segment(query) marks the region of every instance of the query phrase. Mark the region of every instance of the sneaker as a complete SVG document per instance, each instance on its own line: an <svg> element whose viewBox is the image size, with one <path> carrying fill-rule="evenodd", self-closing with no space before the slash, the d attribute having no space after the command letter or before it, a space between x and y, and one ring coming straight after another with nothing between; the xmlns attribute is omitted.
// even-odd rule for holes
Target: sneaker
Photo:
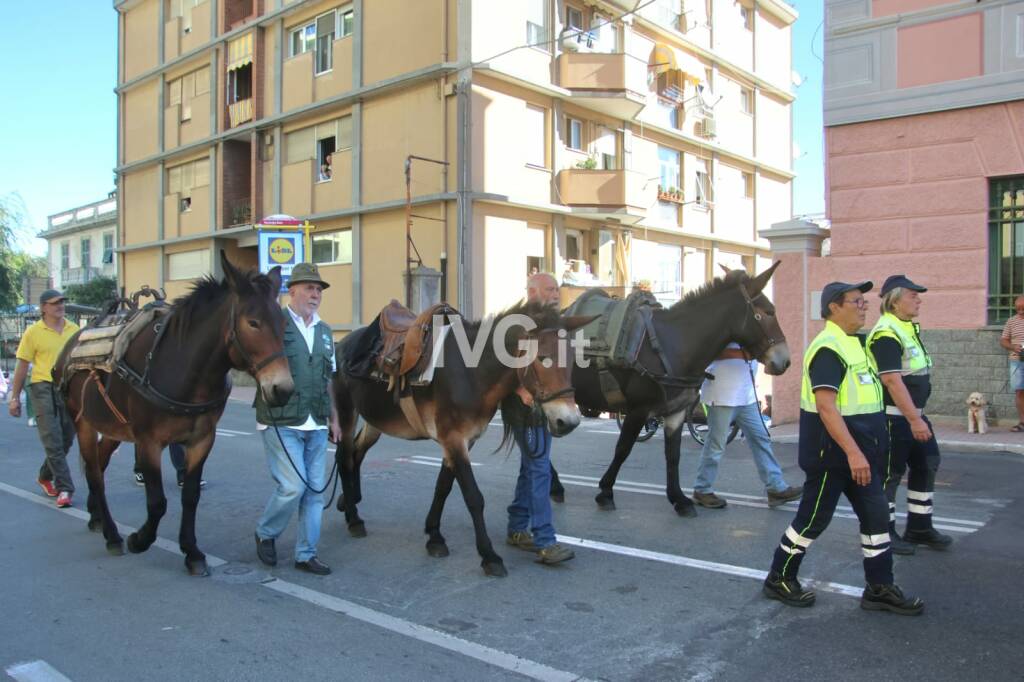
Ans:
<svg viewBox="0 0 1024 682"><path fill-rule="evenodd" d="M907 541L894 530L889 530L890 540L890 544L892 552L897 555L914 555L916 552L916 546L912 543Z"/></svg>
<svg viewBox="0 0 1024 682"><path fill-rule="evenodd" d="M939 550L945 550L952 544L953 540L951 536L939 533L935 528L930 528L925 530L913 530L907 529L904 534L904 540L909 543L924 545L932 549Z"/></svg>
<svg viewBox="0 0 1024 682"><path fill-rule="evenodd" d="M778 573L770 572L763 584L762 592L767 598L778 600L789 606L798 607L810 607L815 603L816 595L812 590L804 590L797 579L785 579Z"/></svg>
<svg viewBox="0 0 1024 682"><path fill-rule="evenodd" d="M57 497L56 502L56 506L60 508L66 508L72 506L72 497L71 493L65 491L61 491Z"/></svg>
<svg viewBox="0 0 1024 682"><path fill-rule="evenodd" d="M549 565L555 564L569 560L575 557L574 551L560 544L556 543L538 550L538 557L537 562Z"/></svg>
<svg viewBox="0 0 1024 682"><path fill-rule="evenodd" d="M29 417L27 421L27 425L30 427L36 427L37 425L37 421L35 417Z"/></svg>
<svg viewBox="0 0 1024 682"><path fill-rule="evenodd" d="M294 568L317 575L329 575L331 571L330 567L323 563L315 556L304 562L296 561Z"/></svg>
<svg viewBox="0 0 1024 682"><path fill-rule="evenodd" d="M706 493L702 492L694 491L693 496L694 501L701 506L712 509L720 509L727 506L727 501L719 497L713 492Z"/></svg>
<svg viewBox="0 0 1024 682"><path fill-rule="evenodd" d="M145 483L144 474L141 472L134 472L134 480L136 485L144 487Z"/></svg>
<svg viewBox="0 0 1024 682"><path fill-rule="evenodd" d="M802 487L790 486L780 491L768 491L767 498L769 507L773 508L794 500L801 498L803 491Z"/></svg>
<svg viewBox="0 0 1024 682"><path fill-rule="evenodd" d="M861 600L861 608L867 610L884 610L901 615L919 615L923 612L924 603L920 598L904 596L900 588L893 584L884 584L882 585L869 585L865 588Z"/></svg>
<svg viewBox="0 0 1024 682"><path fill-rule="evenodd" d="M182 489L184 482L184 478L180 476L177 479L177 486ZM204 488L207 484L205 479L200 479L200 488Z"/></svg>
<svg viewBox="0 0 1024 682"><path fill-rule="evenodd" d="M38 479L37 481L39 485L47 496L52 497L57 497L58 493L51 480Z"/></svg>
<svg viewBox="0 0 1024 682"><path fill-rule="evenodd" d="M534 542L531 534L527 531L513 531L507 535L506 541L508 545L527 551L536 552L537 548Z"/></svg>

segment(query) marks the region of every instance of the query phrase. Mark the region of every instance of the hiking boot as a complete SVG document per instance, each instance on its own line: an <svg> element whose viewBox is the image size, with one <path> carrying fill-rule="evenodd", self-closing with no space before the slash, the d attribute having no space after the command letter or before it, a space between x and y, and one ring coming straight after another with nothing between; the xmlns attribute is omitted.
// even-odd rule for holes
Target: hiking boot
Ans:
<svg viewBox="0 0 1024 682"><path fill-rule="evenodd" d="M56 506L59 508L66 508L72 506L72 494L65 491L61 491L57 497L56 502Z"/></svg>
<svg viewBox="0 0 1024 682"><path fill-rule="evenodd" d="M57 497L58 493L51 480L38 479L37 482L47 496L52 497Z"/></svg>
<svg viewBox="0 0 1024 682"><path fill-rule="evenodd" d="M893 553L897 555L914 555L916 552L916 546L912 543L905 540L899 533L894 530L889 530L890 542L890 546Z"/></svg>
<svg viewBox="0 0 1024 682"><path fill-rule="evenodd" d="M802 487L790 486L780 491L768 491L767 498L769 507L773 508L794 500L801 498L803 491Z"/></svg>
<svg viewBox="0 0 1024 682"><path fill-rule="evenodd" d="M310 573L323 576L331 573L330 567L323 563L315 556L304 562L296 561L295 564L295 568Z"/></svg>
<svg viewBox="0 0 1024 682"><path fill-rule="evenodd" d="M277 562L276 548L274 539L261 539L257 533L255 535L257 555L261 562L269 566L276 566Z"/></svg>
<svg viewBox="0 0 1024 682"><path fill-rule="evenodd" d="M815 592L808 590L804 590L797 579L785 579L778 573L770 572L764 581L762 591L767 598L778 600L789 606L798 607L809 607L814 604L816 597Z"/></svg>
<svg viewBox="0 0 1024 682"><path fill-rule="evenodd" d="M134 472L134 480L136 485L141 487L145 487L145 480L143 472Z"/></svg>
<svg viewBox="0 0 1024 682"><path fill-rule="evenodd" d="M522 550L536 552L537 548L532 538L532 535L527 531L513 531L507 535L507 544Z"/></svg>
<svg viewBox="0 0 1024 682"><path fill-rule="evenodd" d="M924 545L932 549L939 550L945 550L952 544L953 540L951 536L939 533L935 528L930 528L925 530L913 530L907 529L904 534L904 540L909 543Z"/></svg>
<svg viewBox="0 0 1024 682"><path fill-rule="evenodd" d="M538 557L537 562L549 565L560 563L574 558L575 554L571 549L560 544L556 543L538 550Z"/></svg>
<svg viewBox="0 0 1024 682"><path fill-rule="evenodd" d="M920 598L904 596L900 588L893 584L883 584L881 585L869 585L865 588L861 600L861 608L867 610L884 610L901 615L921 615L925 604Z"/></svg>
<svg viewBox="0 0 1024 682"><path fill-rule="evenodd" d="M699 505L707 508L716 509L720 509L727 506L727 501L719 497L713 492L704 493L702 492L694 491L693 496L694 501Z"/></svg>

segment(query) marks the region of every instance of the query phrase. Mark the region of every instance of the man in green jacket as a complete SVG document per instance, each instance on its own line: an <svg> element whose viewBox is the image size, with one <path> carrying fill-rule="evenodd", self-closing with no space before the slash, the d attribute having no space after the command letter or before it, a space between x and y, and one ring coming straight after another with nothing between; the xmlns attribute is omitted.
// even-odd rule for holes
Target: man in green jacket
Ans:
<svg viewBox="0 0 1024 682"><path fill-rule="evenodd" d="M259 391L256 400L257 419L271 474L277 485L257 526L255 537L258 557L265 565L274 566L277 562L275 540L284 530L294 512L298 509L298 527L295 550L295 568L318 575L328 575L332 570L316 556L321 527L328 429L335 442L341 433L330 387L331 378L336 369L332 330L318 316L323 291L330 285L322 280L315 264L300 263L293 268L288 286L290 300L283 310L285 319L284 346L295 387L294 393L284 407L270 408Z"/></svg>

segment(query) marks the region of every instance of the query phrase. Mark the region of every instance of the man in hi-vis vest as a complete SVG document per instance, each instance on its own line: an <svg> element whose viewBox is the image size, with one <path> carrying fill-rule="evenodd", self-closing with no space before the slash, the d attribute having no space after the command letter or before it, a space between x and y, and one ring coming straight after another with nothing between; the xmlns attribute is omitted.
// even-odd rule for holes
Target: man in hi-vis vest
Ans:
<svg viewBox="0 0 1024 682"><path fill-rule="evenodd" d="M882 286L881 317L869 335L867 345L872 360L884 387L884 404L889 426L890 442L884 487L889 507L889 530L893 551L898 554L914 554L916 543L940 550L946 549L952 542L952 538L935 530L932 524L932 510L935 476L940 462L940 453L930 423L922 412L931 393L930 372L932 361L920 338L920 326L912 320L918 316L921 303L919 294L928 290L899 274L890 276ZM907 486L907 524L902 539L896 530L895 495L909 462L910 470Z"/></svg>
<svg viewBox="0 0 1024 682"><path fill-rule="evenodd" d="M823 287L820 310L826 326L804 352L798 454L799 464L806 474L802 498L795 518L782 537L762 590L766 596L791 606L806 607L813 605L816 594L802 588L797 578L799 566L810 544L827 528L842 493L848 498L859 520L866 582L860 605L866 610L885 610L904 615L917 615L923 611L923 601L906 595L894 584L892 555L888 530L888 509L880 474L884 469L888 443L881 385L867 358L862 339L855 334L865 322L866 301L863 294L872 288L872 282L851 283L833 282Z"/></svg>

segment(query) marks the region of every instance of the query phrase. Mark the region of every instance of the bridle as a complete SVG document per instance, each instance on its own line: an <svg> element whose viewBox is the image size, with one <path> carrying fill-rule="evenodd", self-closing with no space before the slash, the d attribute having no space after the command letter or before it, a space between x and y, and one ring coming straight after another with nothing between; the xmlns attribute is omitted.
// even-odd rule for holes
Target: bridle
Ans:
<svg viewBox="0 0 1024 682"><path fill-rule="evenodd" d="M283 350L272 353L258 363L254 362L251 355L249 354L241 343L237 331L237 315L235 302L233 301L231 306L229 328L227 343L229 347L236 351L242 360L242 364L249 373L255 378L258 372L278 358L285 357L285 354Z"/></svg>
<svg viewBox="0 0 1024 682"><path fill-rule="evenodd" d="M566 396L573 396L575 391L572 385L554 392L548 393L542 386L535 367L533 366L539 361L535 359L526 366L522 367L516 368L517 377L522 385L533 397L538 406ZM533 334L527 334L526 338L530 338Z"/></svg>
<svg viewBox="0 0 1024 682"><path fill-rule="evenodd" d="M766 313L755 305L749 293L746 288L745 284L740 284L739 288L746 302L746 313L744 319L744 326L746 325L747 317L752 316L755 321L763 333L763 337L755 344L747 348L748 352L755 358L762 358L772 346L776 345L785 341L784 337L776 338L772 336L768 326L768 317Z"/></svg>

